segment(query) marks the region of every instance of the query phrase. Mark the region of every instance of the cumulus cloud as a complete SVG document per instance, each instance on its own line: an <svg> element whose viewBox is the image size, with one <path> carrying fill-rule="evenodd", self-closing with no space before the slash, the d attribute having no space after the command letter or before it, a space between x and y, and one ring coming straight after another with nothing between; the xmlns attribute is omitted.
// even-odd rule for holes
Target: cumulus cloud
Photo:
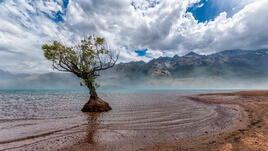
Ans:
<svg viewBox="0 0 268 151"><path fill-rule="evenodd" d="M198 29L190 33L188 37L192 37L197 40L192 42L192 49L206 53L210 53L207 50L216 51L227 49L259 49L268 47L268 34L265 32L268 28L265 24L268 20L268 9L264 6L268 6L268 1L264 0L260 0L247 5L240 11L234 15L230 18L227 18L227 14L224 12L219 15L215 20L207 23L194 24L193 26ZM201 32L198 35L196 31Z"/></svg>
<svg viewBox="0 0 268 151"><path fill-rule="evenodd" d="M202 23L198 23L191 13L186 12L187 8L201 0L185 0L181 1L173 0L116 0L69 0L65 7L67 0L39 0L35 1L17 0L4 0L0 5L0 68L12 72L45 72L50 71L50 64L43 56L41 48L41 44L57 40L69 44L76 42L80 38L92 34L105 37L112 50L120 50L120 62L135 61L145 61L162 56L172 56L176 54L181 55L194 51L205 54L211 53L227 49L253 49L268 48L268 36L266 23L268 22L268 0L227 0L225 4L218 1L217 7L221 7L228 4L235 10L231 17L225 12L220 13L214 20ZM139 56L133 51L138 49L148 49L146 56Z"/></svg>

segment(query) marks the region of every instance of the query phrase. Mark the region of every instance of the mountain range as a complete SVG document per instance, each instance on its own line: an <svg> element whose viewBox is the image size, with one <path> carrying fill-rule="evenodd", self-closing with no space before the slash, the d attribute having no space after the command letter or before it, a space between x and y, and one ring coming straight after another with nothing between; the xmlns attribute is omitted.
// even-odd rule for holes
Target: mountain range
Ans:
<svg viewBox="0 0 268 151"><path fill-rule="evenodd" d="M201 55L194 52L190 52L184 56L180 56L176 55L172 57L160 57L147 62L140 61L136 62L120 63L113 68L102 72L101 76L98 80L104 88L114 88L149 87L157 87L166 88L179 86L191 88L195 86L199 88L205 85L212 87L219 87L220 85L224 85L231 87L234 85L240 85L240 87L251 86L255 84L261 83L265 86L268 76L268 49L262 49L260 50L227 50L208 55ZM41 74L13 74L0 70L0 88L36 88L40 89L53 88L79 88L80 81L74 75L66 73L59 73L57 72Z"/></svg>
<svg viewBox="0 0 268 151"><path fill-rule="evenodd" d="M217 76L224 77L237 77L241 78L264 77L268 76L268 50L263 49L263 50L250 51L240 50L228 50L213 54L209 55L200 55L196 53L191 52L184 56L180 57L176 55L173 57L162 57L152 60L147 63L141 61L139 62L121 63L116 66L113 70L118 73L122 73L127 77L134 77L134 78L138 75L154 77L170 77L174 78L197 77L213 77Z"/></svg>

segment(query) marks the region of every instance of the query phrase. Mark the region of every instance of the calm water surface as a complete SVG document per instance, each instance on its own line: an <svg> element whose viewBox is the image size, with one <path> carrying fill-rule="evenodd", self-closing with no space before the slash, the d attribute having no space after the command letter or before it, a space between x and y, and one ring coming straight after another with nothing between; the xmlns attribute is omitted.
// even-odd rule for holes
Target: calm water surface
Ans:
<svg viewBox="0 0 268 151"><path fill-rule="evenodd" d="M30 90L26 91L2 90L0 93L0 150L16 150L27 149L42 150L59 149L67 146L71 144L77 144L71 146L78 146L82 144L88 149L119 150L135 150L145 146L151 145L162 142L176 140L187 137L191 137L223 129L232 124L232 120L237 117L231 113L239 111L235 110L227 111L224 106L216 105L209 105L192 101L186 98L187 92L152 92L148 91L136 92L112 92L114 93L105 92L99 93L100 97L109 102L113 109L106 113L82 113L80 110L89 97L85 91L37 91Z"/></svg>

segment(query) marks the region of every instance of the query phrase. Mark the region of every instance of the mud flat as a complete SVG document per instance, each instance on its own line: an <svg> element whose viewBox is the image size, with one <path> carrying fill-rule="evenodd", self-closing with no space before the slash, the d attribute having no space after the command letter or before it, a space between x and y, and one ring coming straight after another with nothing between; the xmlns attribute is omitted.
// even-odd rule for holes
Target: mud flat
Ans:
<svg viewBox="0 0 268 151"><path fill-rule="evenodd" d="M195 101L202 102L208 104L216 104L235 105L239 105L242 116L237 125L230 129L224 132L199 137L195 138L186 139L176 142L159 144L154 146L143 149L143 150L150 151L154 150L155 151L165 150L172 151L178 150L189 151L267 151L268 149L268 91L240 91L242 92L224 93L220 93L202 94L195 96L188 97Z"/></svg>
<svg viewBox="0 0 268 151"><path fill-rule="evenodd" d="M50 109L51 115L43 118L44 113L48 115L46 107L42 112L38 113L34 112L35 119L30 118L32 113L22 108L27 116L20 115L26 119L18 120L9 114L5 117L10 119L0 121L0 150L45 150L84 151L88 150L97 151L107 151L166 150L191 150L196 151L219 150L267 150L267 113L268 92L260 91L256 92L218 93L208 94L186 93L106 93L101 97L109 101L114 110L104 113L83 113L79 112L79 107L84 103L80 97L76 104L73 99L66 102L66 99L71 97L66 94L63 99L61 94L54 94L48 95L38 94L32 102L38 102L42 105L49 106L56 102L65 102L66 106L62 108L57 107ZM13 98L6 94L4 103L7 107L12 108L12 104L7 101ZM22 96L20 93L19 97L23 100L31 101L28 95ZM71 94L77 98L81 94ZM35 100L40 97L40 101ZM15 106L18 111L19 106Z"/></svg>

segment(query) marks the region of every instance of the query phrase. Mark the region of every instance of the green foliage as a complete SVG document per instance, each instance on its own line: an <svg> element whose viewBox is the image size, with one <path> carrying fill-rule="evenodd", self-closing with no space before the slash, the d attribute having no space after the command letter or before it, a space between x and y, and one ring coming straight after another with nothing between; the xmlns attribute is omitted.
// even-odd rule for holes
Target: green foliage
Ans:
<svg viewBox="0 0 268 151"><path fill-rule="evenodd" d="M96 88L100 87L100 84L96 83L94 83Z"/></svg>
<svg viewBox="0 0 268 151"><path fill-rule="evenodd" d="M83 87L85 85L81 82L80 81L80 86Z"/></svg>
<svg viewBox="0 0 268 151"><path fill-rule="evenodd" d="M99 76L99 71L108 69L114 66L118 58L118 55L114 55L111 51L107 49L105 42L105 38L90 36L86 39L82 39L79 44L78 44L73 47L69 47L64 45L57 41L55 41L51 44L43 44L42 48L45 58L51 61L53 69L59 70L60 71L71 72L73 73L83 80L83 83L80 83L81 86L86 86L90 89L92 87L99 87L99 84L95 83L96 76Z"/></svg>

